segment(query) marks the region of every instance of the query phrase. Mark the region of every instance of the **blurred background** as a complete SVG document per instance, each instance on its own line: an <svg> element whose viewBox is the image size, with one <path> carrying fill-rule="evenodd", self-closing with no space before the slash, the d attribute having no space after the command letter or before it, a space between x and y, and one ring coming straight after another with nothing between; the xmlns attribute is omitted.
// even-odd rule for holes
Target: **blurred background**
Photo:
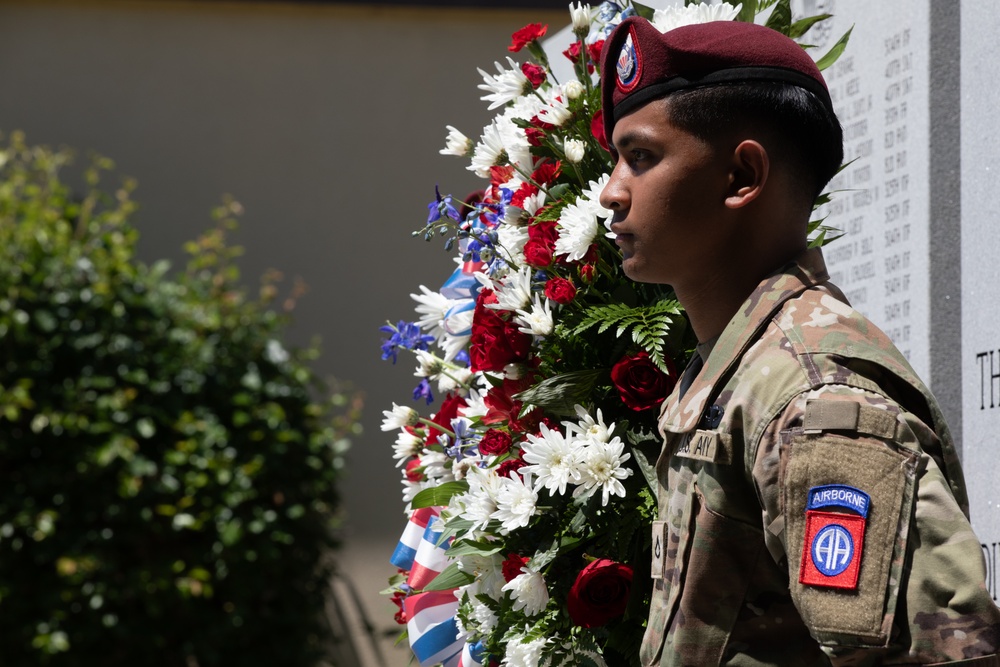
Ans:
<svg viewBox="0 0 1000 667"><path fill-rule="evenodd" d="M391 453L392 438L379 430L383 410L409 400L414 384L411 360L400 357L399 368L380 360L380 324L413 318L412 294L421 283L436 289L451 271L451 254L409 234L423 225L435 185L460 197L481 186L462 159L438 155L450 124L475 138L491 117L479 96L477 67L493 69L492 62L506 56L511 33L529 22L551 23L551 33L569 23L565 2L273 2L36 0L0 2L0 133L24 130L28 143L71 147L82 163L91 151L114 159L118 173L137 179L139 257L148 262L166 258L183 265L182 245L211 226L210 210L228 193L246 210L231 241L246 248L239 264L247 285L272 268L284 274L286 288L300 279L308 288L296 307L289 343L303 346L319 336L323 353L315 365L316 374L349 382L364 393L363 434L354 438L341 484L346 515L336 567L359 594L356 606L345 588L337 593L346 614L339 622L358 638L363 634L361 611L369 619L382 646L357 646L337 664L407 665L408 652L391 646L398 631L389 599L377 595L394 569L387 561L404 525L399 478Z"/></svg>

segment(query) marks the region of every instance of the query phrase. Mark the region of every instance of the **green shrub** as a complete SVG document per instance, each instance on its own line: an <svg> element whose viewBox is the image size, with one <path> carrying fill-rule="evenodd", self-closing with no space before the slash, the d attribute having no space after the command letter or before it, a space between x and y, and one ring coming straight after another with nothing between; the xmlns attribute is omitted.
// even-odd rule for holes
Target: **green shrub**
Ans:
<svg viewBox="0 0 1000 667"><path fill-rule="evenodd" d="M344 450L357 422L358 399L340 393L318 404L316 380L307 366L315 351L287 351L279 342L288 317L273 310L274 284L266 281L259 297L242 290L224 236L238 207L231 202L218 213L219 225L189 247L191 262L179 276L170 277L165 263L148 266L136 260L130 182L107 194L100 183L113 165L99 158L83 174L85 196L74 198L64 180L69 154L28 145L16 134L0 151L0 652L2 666L313 666L330 638L322 617L338 498L334 487Z"/></svg>

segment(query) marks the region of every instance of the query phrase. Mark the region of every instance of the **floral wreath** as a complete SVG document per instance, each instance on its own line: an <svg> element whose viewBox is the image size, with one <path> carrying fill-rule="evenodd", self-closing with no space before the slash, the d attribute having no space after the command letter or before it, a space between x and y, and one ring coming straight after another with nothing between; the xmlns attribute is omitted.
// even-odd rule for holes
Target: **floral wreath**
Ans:
<svg viewBox="0 0 1000 667"><path fill-rule="evenodd" d="M419 319L383 327L382 358L396 362L401 349L411 351L417 359L415 401L442 399L436 412L426 418L415 408L396 404L384 413L383 431L397 432L394 455L403 473L403 498L409 520L391 560L399 569L386 592L400 608L396 615L421 666L636 665L650 600L650 579L642 573L650 560L649 524L656 518L657 409L667 396L696 344L681 308L668 286L633 283L622 274L619 249L602 233L611 216L597 201L613 166L603 129L597 68L605 38L627 16L640 14L663 32L684 25L722 20L758 21L795 39L830 15L792 20L790 0L759 0L741 4L693 4L654 10L631 2L569 6L575 42L562 54L571 61L577 78L558 84L540 42L548 26L531 23L513 34L509 52L530 54L525 62L496 63L496 74L481 70L483 98L498 114L475 142L450 125L443 154L471 159L469 168L489 184L463 202L435 191L422 237L446 237L446 249L458 251L456 268L441 288L413 294ZM821 219L809 223L812 246L832 241ZM824 70L845 50L849 32L816 64Z"/></svg>

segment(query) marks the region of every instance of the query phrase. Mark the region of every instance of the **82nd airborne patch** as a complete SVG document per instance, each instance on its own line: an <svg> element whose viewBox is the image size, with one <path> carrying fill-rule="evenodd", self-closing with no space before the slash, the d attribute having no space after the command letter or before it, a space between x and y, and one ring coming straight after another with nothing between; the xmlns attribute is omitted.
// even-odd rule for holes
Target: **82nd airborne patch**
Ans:
<svg viewBox="0 0 1000 667"><path fill-rule="evenodd" d="M864 534L871 498L861 490L845 485L826 485L811 488L808 493L805 534L799 577L800 583L813 586L849 590L856 590L863 549ZM827 511L832 508L839 508L848 512Z"/></svg>

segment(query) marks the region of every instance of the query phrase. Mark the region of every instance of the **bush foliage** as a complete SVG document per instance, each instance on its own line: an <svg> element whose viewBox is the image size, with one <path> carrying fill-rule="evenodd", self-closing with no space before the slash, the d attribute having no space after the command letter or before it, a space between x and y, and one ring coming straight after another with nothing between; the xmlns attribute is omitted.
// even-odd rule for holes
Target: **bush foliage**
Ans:
<svg viewBox="0 0 1000 667"><path fill-rule="evenodd" d="M0 662L6 666L313 666L329 639L322 615L337 502L335 483L359 407L357 399L340 393L317 403L317 383L308 366L315 350L287 351L280 341L288 316L274 310L275 283L265 280L260 296L242 290L225 235L238 206L230 202L218 212L219 225L189 246L190 263L178 276L170 276L165 262L149 266L135 259L136 230L130 226L132 184L126 182L112 192L101 189L113 165L97 158L83 174L82 197L74 197L65 176L69 153L28 145L16 134L0 150L0 584Z"/></svg>

